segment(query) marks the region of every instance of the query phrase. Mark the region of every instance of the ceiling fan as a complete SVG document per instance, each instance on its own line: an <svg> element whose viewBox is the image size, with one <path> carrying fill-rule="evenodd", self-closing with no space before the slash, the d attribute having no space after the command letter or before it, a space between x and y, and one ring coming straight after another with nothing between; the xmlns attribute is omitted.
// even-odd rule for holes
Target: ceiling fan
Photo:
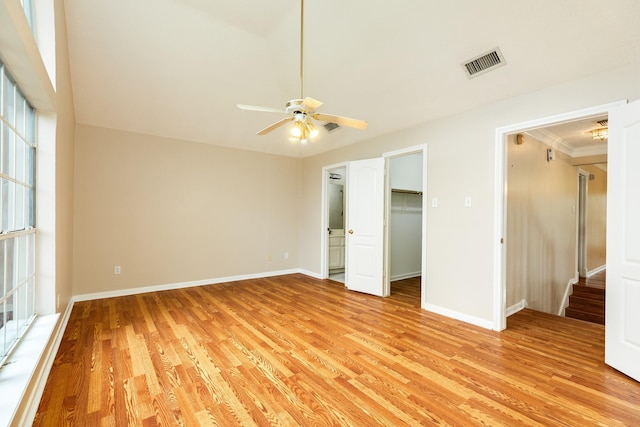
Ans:
<svg viewBox="0 0 640 427"><path fill-rule="evenodd" d="M368 125L366 121L334 115L315 112L324 103L312 98L303 96L303 55L304 51L303 47L304 27L304 0L301 0L300 37L300 98L294 99L287 102L284 110L273 108L248 105L238 104L239 108L244 110L279 113L286 113L288 116L276 122L257 132L257 135L264 135L290 122L294 122L290 130L290 140L296 142L305 143L313 139L318 136L318 130L314 125L311 119L334 123L343 126L350 127L362 130L366 129Z"/></svg>

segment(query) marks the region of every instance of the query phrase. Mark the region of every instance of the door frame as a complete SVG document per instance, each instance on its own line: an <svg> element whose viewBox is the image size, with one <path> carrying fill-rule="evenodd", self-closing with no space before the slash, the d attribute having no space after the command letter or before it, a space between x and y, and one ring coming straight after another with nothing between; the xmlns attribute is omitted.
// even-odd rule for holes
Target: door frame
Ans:
<svg viewBox="0 0 640 427"><path fill-rule="evenodd" d="M578 200L577 204L578 208L577 223L577 234L576 232L577 244L576 246L577 250L577 258L576 263L577 267L578 277L587 277L588 269L586 264L587 260L587 212L588 178L589 174L582 168L578 168Z"/></svg>
<svg viewBox="0 0 640 427"><path fill-rule="evenodd" d="M422 184L423 188L422 211L421 276L421 307L426 308L427 272L427 264L426 260L427 248L427 164L427 143L383 153L382 156L385 160L385 171L389 171L389 163L392 158L422 152ZM326 231L328 226L329 214L328 189L329 173L333 170L345 168L347 172L345 178L348 183L348 161L344 161L322 167L321 192L321 216L320 243L321 247L320 272L320 278L325 279L329 278L328 256L329 258L328 235ZM383 250L384 288L390 290L390 280L389 233L388 220L391 208L390 199L391 190L389 173L385 173L385 220ZM345 183L345 193L349 191Z"/></svg>
<svg viewBox="0 0 640 427"><path fill-rule="evenodd" d="M423 144L389 152L383 153L382 157L385 158L385 168L386 172L385 181L385 208L384 247L383 261L385 270L384 285L386 289L390 289L390 233L389 221L391 210L391 189L389 167L391 159L417 153L422 153L422 214L421 259L421 308L425 309L426 303L426 289L427 265L426 261L427 241L427 148L427 144Z"/></svg>
<svg viewBox="0 0 640 427"><path fill-rule="evenodd" d="M506 245L507 241L506 226L507 208L506 204L507 196L507 139L509 134L524 132L537 128L605 114L609 114L610 110L628 103L624 100L545 117L496 128L495 133L495 146L494 201L494 228L493 265L493 329L500 332L506 328Z"/></svg>
<svg viewBox="0 0 640 427"><path fill-rule="evenodd" d="M345 187L344 185L345 195L348 190L346 185L348 174L347 161L326 166L322 168L322 178L321 195L322 199L321 220L321 234L320 239L321 249L320 272L320 279L327 279L329 276L329 242L327 230L329 226L329 204L328 200L329 194L329 189L328 185L329 181L329 175L332 171L345 168Z"/></svg>

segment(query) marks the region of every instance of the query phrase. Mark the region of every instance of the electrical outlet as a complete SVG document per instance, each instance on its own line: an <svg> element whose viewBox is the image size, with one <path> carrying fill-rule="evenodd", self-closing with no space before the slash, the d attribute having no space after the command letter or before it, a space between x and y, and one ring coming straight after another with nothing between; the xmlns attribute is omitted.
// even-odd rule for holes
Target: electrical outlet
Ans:
<svg viewBox="0 0 640 427"><path fill-rule="evenodd" d="M117 275L121 274L121 266L115 266L114 269L114 274Z"/></svg>
<svg viewBox="0 0 640 427"><path fill-rule="evenodd" d="M272 261L272 256L270 253L267 257L267 261Z"/></svg>
<svg viewBox="0 0 640 427"><path fill-rule="evenodd" d="M434 197L432 200L432 207L434 208L438 207L438 198Z"/></svg>
<svg viewBox="0 0 640 427"><path fill-rule="evenodd" d="M289 258L289 253L287 252L284 253L284 258L285 260Z"/></svg>
<svg viewBox="0 0 640 427"><path fill-rule="evenodd" d="M471 207L472 205L472 198L469 196L468 195L465 199L464 204L465 207Z"/></svg>

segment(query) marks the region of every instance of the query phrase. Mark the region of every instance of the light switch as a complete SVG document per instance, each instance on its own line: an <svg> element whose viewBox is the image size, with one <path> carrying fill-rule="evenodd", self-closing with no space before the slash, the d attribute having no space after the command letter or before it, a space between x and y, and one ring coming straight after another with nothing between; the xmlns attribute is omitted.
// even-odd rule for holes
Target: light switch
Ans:
<svg viewBox="0 0 640 427"><path fill-rule="evenodd" d="M465 197L464 206L467 207L471 207L472 205L472 200L470 196L466 196L468 197Z"/></svg>
<svg viewBox="0 0 640 427"><path fill-rule="evenodd" d="M432 207L434 208L438 207L438 200L435 196L432 200Z"/></svg>

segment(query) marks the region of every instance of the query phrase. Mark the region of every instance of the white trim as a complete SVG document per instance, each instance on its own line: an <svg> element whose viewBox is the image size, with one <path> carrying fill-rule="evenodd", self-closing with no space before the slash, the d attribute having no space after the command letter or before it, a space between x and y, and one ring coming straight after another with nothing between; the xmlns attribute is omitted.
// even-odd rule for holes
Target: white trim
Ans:
<svg viewBox="0 0 640 427"><path fill-rule="evenodd" d="M421 270L416 272L406 273L398 275L392 276L390 279L391 282L401 280L417 277L420 277L422 273L421 274Z"/></svg>
<svg viewBox="0 0 640 427"><path fill-rule="evenodd" d="M561 305L559 308L557 315L562 316L564 316L564 311L569 304L569 297L572 295L573 291L573 285L579 282L579 278L577 277L569 280L564 293Z"/></svg>
<svg viewBox="0 0 640 427"><path fill-rule="evenodd" d="M33 386L30 395L25 397L25 410L16 425L31 425L36 415L46 384L50 372L54 362L71 314L73 308L74 302L70 301L58 325L53 334L53 343L42 357L43 362L41 374L37 377Z"/></svg>
<svg viewBox="0 0 640 427"><path fill-rule="evenodd" d="M422 200L422 220L421 269L421 307L427 310L426 294L427 296L427 228L428 206L428 199L427 195L428 189L427 175L428 159L428 144L424 143L419 145L384 153L383 156L387 161L393 158L414 153L422 152L422 191L423 195ZM389 250L389 243L388 232L385 230L385 253L388 254ZM390 211L390 196L385 208L388 215ZM386 190L388 195L390 191L388 184ZM390 271L390 265L387 265L387 271ZM396 280L390 277L389 281Z"/></svg>
<svg viewBox="0 0 640 427"><path fill-rule="evenodd" d="M405 148L388 152L383 153L381 157L387 157L391 158L404 156L405 155L414 154L426 151L427 145L425 144L421 144L419 145Z"/></svg>
<svg viewBox="0 0 640 427"><path fill-rule="evenodd" d="M493 322L463 313L455 311L442 307L430 304L425 304L422 308L433 313L437 314L457 320L487 329L491 329L493 325Z"/></svg>
<svg viewBox="0 0 640 427"><path fill-rule="evenodd" d="M21 405L24 398L29 399L30 404L34 399L34 395L26 396L26 392L53 333L60 314L51 315L36 317L26 334L22 338L11 355L0 370L0 395L4 397L0 401L0 425L14 425L13 420L17 414L17 410ZM17 423L16 425L31 425L29 424Z"/></svg>
<svg viewBox="0 0 640 427"><path fill-rule="evenodd" d="M178 289L200 286L261 278L300 273L301 271L296 268L291 270L285 270L259 273L244 275L215 278L186 282L173 283L149 286L101 292L77 295L72 298L74 302L116 297L140 294L144 293Z"/></svg>
<svg viewBox="0 0 640 427"><path fill-rule="evenodd" d="M16 1L0 1L0 37L3 47L3 61L14 78L29 101L36 109L46 111L54 111L56 102L55 88L47 71L34 36L26 18L24 11L20 2ZM51 16L51 24L53 24L53 16ZM36 11L40 12L39 6Z"/></svg>
<svg viewBox="0 0 640 427"><path fill-rule="evenodd" d="M493 323L492 328L499 331L506 328L505 304L506 288L506 256L505 245L500 242L506 236L506 182L505 178L506 164L506 139L509 134L528 131L535 128L609 113L613 109L624 105L628 102L624 100L578 110L496 128L495 134L494 213L493 279Z"/></svg>
<svg viewBox="0 0 640 427"><path fill-rule="evenodd" d="M508 317L520 311L528 306L526 299L522 299L521 301L507 308L506 309L506 317Z"/></svg>
<svg viewBox="0 0 640 427"><path fill-rule="evenodd" d="M297 272L298 273L320 280L323 280L327 278L325 277L324 279L321 274L307 270L303 269L298 269Z"/></svg>
<svg viewBox="0 0 640 427"><path fill-rule="evenodd" d="M505 176L507 156L506 151L507 146L506 141L508 130L501 128L496 128L496 145L494 163L495 161L494 192L494 225L493 272L494 277L493 296L493 321L492 330L501 331L506 328L506 314L505 310L506 300L506 252L505 248L506 226L506 180Z"/></svg>
<svg viewBox="0 0 640 427"><path fill-rule="evenodd" d="M602 265L592 270L587 271L587 278L592 276L606 269L606 264L604 265Z"/></svg>
<svg viewBox="0 0 640 427"><path fill-rule="evenodd" d="M576 278L578 278L582 272L580 267L582 262L584 264L583 269L586 271L587 252L586 219L587 221L586 200L581 201L582 197L587 197L588 193L588 172L580 167L577 167L577 185L575 206L577 206L575 213L576 243L575 241L576 253L575 262ZM585 182L584 194L582 194L582 181L583 177ZM581 222L585 227L580 227Z"/></svg>

